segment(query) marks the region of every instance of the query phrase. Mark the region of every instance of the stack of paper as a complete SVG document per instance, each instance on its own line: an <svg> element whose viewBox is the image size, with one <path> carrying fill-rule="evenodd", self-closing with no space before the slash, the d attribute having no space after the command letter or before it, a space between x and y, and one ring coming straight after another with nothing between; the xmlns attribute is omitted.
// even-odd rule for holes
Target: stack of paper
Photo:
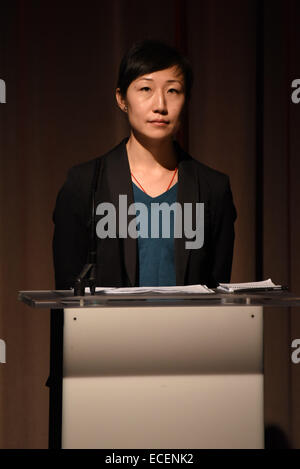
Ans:
<svg viewBox="0 0 300 469"><path fill-rule="evenodd" d="M253 290L251 289L259 290L272 289L276 290L278 289L282 289L282 285L275 285L272 281L271 279L267 279L267 280L255 282L243 283L220 283L218 287L217 286L217 290L221 291L230 292L246 290Z"/></svg>
<svg viewBox="0 0 300 469"><path fill-rule="evenodd" d="M176 286L146 287L122 287L118 288L112 287L96 287L96 293L113 294L129 294L152 293L195 293L199 294L216 293L205 285L195 284L197 285ZM85 288L86 293L90 292L89 288Z"/></svg>

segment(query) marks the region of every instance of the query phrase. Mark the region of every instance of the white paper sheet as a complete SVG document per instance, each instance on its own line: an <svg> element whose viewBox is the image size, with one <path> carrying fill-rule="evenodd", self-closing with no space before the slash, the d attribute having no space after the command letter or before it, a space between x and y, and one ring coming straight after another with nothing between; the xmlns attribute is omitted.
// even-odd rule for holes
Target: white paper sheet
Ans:
<svg viewBox="0 0 300 469"><path fill-rule="evenodd" d="M199 293L203 294L214 293L214 291L208 288L206 285L196 284L197 285L173 286L164 286L158 287L154 286L144 287L122 287L118 288L110 287L97 287L95 292L100 292L112 294L128 294L151 293ZM90 292L89 288L85 288L86 293Z"/></svg>
<svg viewBox="0 0 300 469"><path fill-rule="evenodd" d="M247 289L257 289L261 288L262 290L266 288L272 288L276 289L276 288L280 289L282 285L275 285L270 278L269 279L262 281L255 282L237 283L220 283L218 287L217 286L217 290L222 291L230 292Z"/></svg>

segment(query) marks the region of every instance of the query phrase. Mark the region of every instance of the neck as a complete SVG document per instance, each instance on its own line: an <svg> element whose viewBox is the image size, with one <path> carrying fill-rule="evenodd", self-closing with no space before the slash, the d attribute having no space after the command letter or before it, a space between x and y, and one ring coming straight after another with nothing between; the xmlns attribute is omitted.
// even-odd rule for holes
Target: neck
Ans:
<svg viewBox="0 0 300 469"><path fill-rule="evenodd" d="M131 168L140 169L150 171L164 168L168 170L173 170L177 167L178 159L174 147L172 139L156 142L152 140L144 139L136 136L132 132L126 146L129 163Z"/></svg>

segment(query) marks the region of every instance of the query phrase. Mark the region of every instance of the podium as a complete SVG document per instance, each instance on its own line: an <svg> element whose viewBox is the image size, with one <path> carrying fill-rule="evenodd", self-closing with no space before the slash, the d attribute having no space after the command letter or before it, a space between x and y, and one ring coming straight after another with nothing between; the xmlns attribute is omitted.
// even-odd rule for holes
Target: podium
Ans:
<svg viewBox="0 0 300 469"><path fill-rule="evenodd" d="M20 300L33 307L51 308L63 319L61 360L62 370L60 378L54 380L52 386L60 386L61 394L56 392L57 406L61 410L55 431L61 434L61 448L149 449L204 448L264 448L263 349L263 306L300 306L300 301L288 292L261 292L253 294L154 294L122 295L104 294L75 297L68 291L19 291Z"/></svg>

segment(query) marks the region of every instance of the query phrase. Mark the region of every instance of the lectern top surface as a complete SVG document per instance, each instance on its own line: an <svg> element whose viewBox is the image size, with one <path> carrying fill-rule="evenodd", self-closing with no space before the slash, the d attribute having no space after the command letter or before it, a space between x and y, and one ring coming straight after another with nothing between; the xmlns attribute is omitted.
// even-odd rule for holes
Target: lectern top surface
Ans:
<svg viewBox="0 0 300 469"><path fill-rule="evenodd" d="M225 293L197 294L192 293L178 294L155 293L125 294L109 294L97 293L94 295L87 294L84 296L73 296L71 290L47 290L42 291L19 291L19 300L32 307L42 308L61 309L79 307L122 306L126 307L143 306L169 306L173 305L180 306L260 306L295 307L300 306L300 297L288 291L267 291L251 293Z"/></svg>

